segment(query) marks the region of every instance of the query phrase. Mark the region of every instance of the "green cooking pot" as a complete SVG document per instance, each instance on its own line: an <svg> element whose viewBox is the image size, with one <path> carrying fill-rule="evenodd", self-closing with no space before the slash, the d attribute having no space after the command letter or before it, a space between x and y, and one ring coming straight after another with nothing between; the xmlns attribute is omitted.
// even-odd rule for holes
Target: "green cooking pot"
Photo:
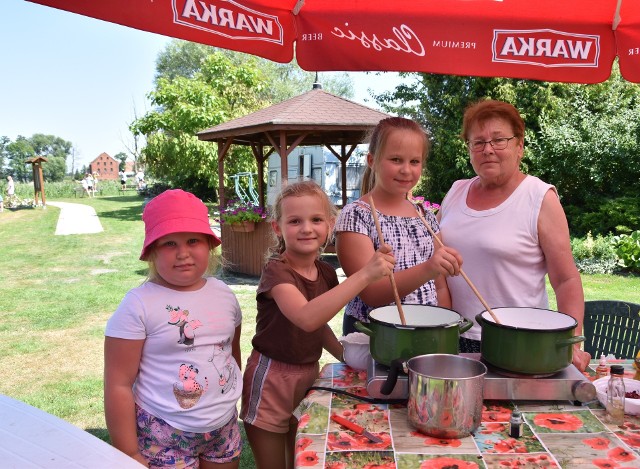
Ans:
<svg viewBox="0 0 640 469"><path fill-rule="evenodd" d="M402 305L406 325L401 324L397 306L391 305L371 310L369 317L370 322L366 324L357 321L354 326L357 330L370 336L370 351L373 358L379 363L390 366L393 359L407 360L416 356L436 353L453 354L459 354L459 335L472 327L473 323L465 319L459 314L449 309L441 307L424 305Z"/></svg>
<svg viewBox="0 0 640 469"><path fill-rule="evenodd" d="M507 372L530 375L550 375L562 370L572 363L573 345L585 340L585 336L575 336L574 331L577 326L577 321L569 315L555 311L537 308L514 307L512 308L496 308L492 310L501 324L496 323L487 311L477 315L475 319L482 329L481 348L481 358L491 365Z"/></svg>

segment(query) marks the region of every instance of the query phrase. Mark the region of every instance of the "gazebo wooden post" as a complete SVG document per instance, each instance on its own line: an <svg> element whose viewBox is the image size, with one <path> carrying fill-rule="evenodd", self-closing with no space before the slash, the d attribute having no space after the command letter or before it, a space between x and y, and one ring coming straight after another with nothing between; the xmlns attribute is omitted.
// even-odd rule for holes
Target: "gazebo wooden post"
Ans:
<svg viewBox="0 0 640 469"><path fill-rule="evenodd" d="M347 203L347 161L351 153L349 153L349 156L345 157L345 152L346 148L345 144L341 144L341 159L340 157L341 165L341 174L342 188L341 188L342 204L343 208Z"/></svg>
<svg viewBox="0 0 640 469"><path fill-rule="evenodd" d="M341 150L340 155L335 151L332 146L325 144L325 147L331 151L331 153L337 157L341 164L340 169L342 185L341 195L342 199L342 206L345 206L347 202L347 163L352 154L355 150L357 148L357 144L353 144L347 153L346 148L346 144L341 144Z"/></svg>
<svg viewBox="0 0 640 469"><path fill-rule="evenodd" d="M279 152L281 160L281 188L284 188L288 183L288 157L289 151L287 147L286 131L282 130L280 132Z"/></svg>
<svg viewBox="0 0 640 469"><path fill-rule="evenodd" d="M222 153L222 149L224 141L222 140L217 140L218 164L218 179L219 195L218 193L219 201L219 206L220 214L226 206L225 194L224 185L224 158Z"/></svg>
<svg viewBox="0 0 640 469"><path fill-rule="evenodd" d="M261 143L256 145L252 144L251 147L255 158L257 163L258 180L258 184L259 206L264 209L266 200L265 197L265 188L264 165L265 162L264 147Z"/></svg>
<svg viewBox="0 0 640 469"><path fill-rule="evenodd" d="M233 137L225 139L220 139L216 140L217 144L218 156L218 174L219 196L219 210L222 211L226 206L226 200L224 188L224 160L233 141Z"/></svg>

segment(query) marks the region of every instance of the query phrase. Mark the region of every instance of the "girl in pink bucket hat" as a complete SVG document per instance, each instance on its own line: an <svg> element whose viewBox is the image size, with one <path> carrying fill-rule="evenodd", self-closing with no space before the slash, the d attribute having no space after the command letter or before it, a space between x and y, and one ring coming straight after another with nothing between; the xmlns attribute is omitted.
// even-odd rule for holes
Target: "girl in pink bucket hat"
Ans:
<svg viewBox="0 0 640 469"><path fill-rule="evenodd" d="M150 201L144 209L145 237L140 259L149 262L149 278L144 284L129 291L107 323L105 334L105 360L104 399L106 422L114 446L148 467L216 467L234 469L238 467L241 443L236 406L242 392L241 359L240 354L241 310L236 297L229 287L210 274L219 262L214 250L221 242L211 229L206 206L193 194L180 190L168 190Z"/></svg>

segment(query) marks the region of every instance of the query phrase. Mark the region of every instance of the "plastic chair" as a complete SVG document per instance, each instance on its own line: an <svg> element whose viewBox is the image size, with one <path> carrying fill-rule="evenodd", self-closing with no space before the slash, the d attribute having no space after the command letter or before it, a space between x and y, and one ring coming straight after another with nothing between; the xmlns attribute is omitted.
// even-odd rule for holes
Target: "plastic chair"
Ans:
<svg viewBox="0 0 640 469"><path fill-rule="evenodd" d="M635 358L640 348L640 305L622 301L597 300L597 301L585 301L584 328L584 350L590 353L594 359L599 358L602 354L606 355L613 354L617 358Z"/></svg>

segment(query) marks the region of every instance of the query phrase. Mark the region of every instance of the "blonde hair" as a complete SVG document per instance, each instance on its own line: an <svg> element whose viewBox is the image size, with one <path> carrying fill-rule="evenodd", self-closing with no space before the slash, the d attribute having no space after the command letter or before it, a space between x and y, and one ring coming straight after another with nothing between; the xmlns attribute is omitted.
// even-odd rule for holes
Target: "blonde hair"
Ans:
<svg viewBox="0 0 640 469"><path fill-rule="evenodd" d="M371 132L368 139L369 143L369 148L368 152L373 156L373 166L380 162L382 153L390 134L396 130L407 130L415 132L423 138L423 152L422 156L423 168L430 150L430 142L428 132L419 124L413 120L401 117L390 117L381 120ZM366 166L361 185L361 195L368 193L374 188L376 182L375 177L375 173L370 166Z"/></svg>
<svg viewBox="0 0 640 469"><path fill-rule="evenodd" d="M214 240L211 236L207 236L207 240L209 247L209 258L206 271L203 277L212 277L223 264L220 252L214 244ZM148 266L148 272L147 277L143 283L157 280L161 278L156 268L155 261L157 255L155 241L149 248L147 260Z"/></svg>
<svg viewBox="0 0 640 469"><path fill-rule="evenodd" d="M283 187L277 196L271 209L269 219L274 222L279 223L282 216L282 201L288 197L315 196L319 198L322 202L329 227L329 233L323 247L319 249L318 255L322 254L331 238L331 232L335 218L337 217L337 210L321 187L314 180L307 180L290 183ZM267 260L280 257L285 250L286 246L283 238L272 231L272 237L274 242L268 250L266 257Z"/></svg>

